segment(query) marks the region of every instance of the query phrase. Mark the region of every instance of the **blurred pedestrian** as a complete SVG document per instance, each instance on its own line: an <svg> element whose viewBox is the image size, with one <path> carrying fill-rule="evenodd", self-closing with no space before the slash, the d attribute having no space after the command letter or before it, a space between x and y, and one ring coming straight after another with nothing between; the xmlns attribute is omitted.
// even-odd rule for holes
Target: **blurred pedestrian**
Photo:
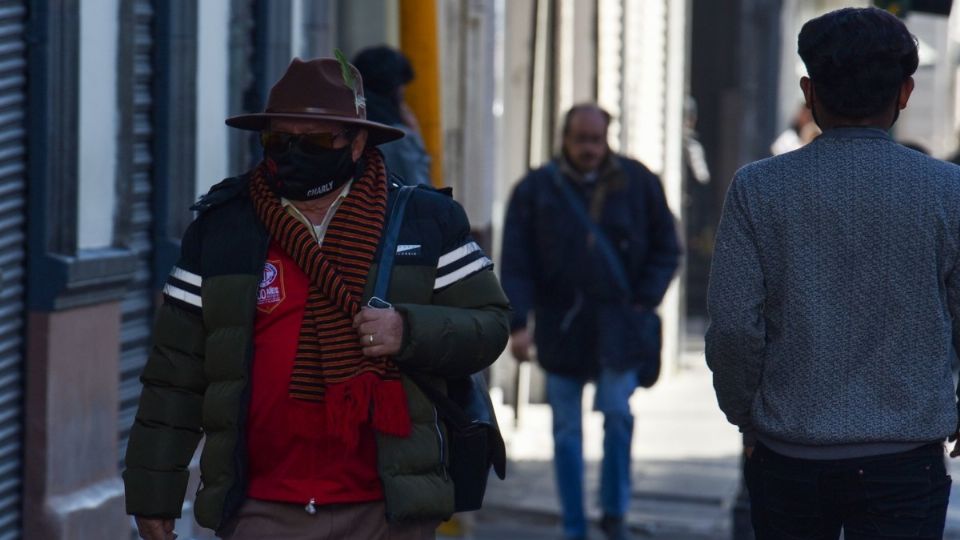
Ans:
<svg viewBox="0 0 960 540"><path fill-rule="evenodd" d="M929 149L923 145L919 143L911 141L902 141L901 144L905 147L910 149L921 153L926 155L930 155Z"/></svg>
<svg viewBox="0 0 960 540"><path fill-rule="evenodd" d="M516 186L509 204L504 231L502 274L504 287L515 309L511 325L511 352L520 362L529 359L531 343L536 341L537 359L547 372L547 396L552 409L556 480L563 512L563 531L568 539L586 538L587 528L583 502L582 389L591 378L597 385L595 408L604 414L604 453L600 486L601 524L609 539L629 539L625 518L631 494L630 461L633 418L627 401L637 386L641 366L630 364L631 351L619 351L618 357L601 358L597 334L624 331L612 338L634 339L626 321L606 319L599 315L627 307L626 318L639 314L648 321L662 299L676 269L680 252L673 216L667 206L660 180L639 162L611 152L606 141L610 115L592 103L573 107L564 118L562 153L545 166L529 172ZM632 293L626 295L616 274L622 273ZM535 337L527 329L529 314L534 313Z"/></svg>
<svg viewBox="0 0 960 540"><path fill-rule="evenodd" d="M941 538L951 481L945 470L944 439L956 436L958 421L956 393L951 375L952 344L960 342L960 168L896 144L888 133L911 96L918 59L917 42L900 20L884 10L845 8L806 22L799 35L799 52L809 75L800 80L807 104L824 134L802 149L745 166L730 185L717 237L709 294L710 325L705 350L720 407L744 435L746 480L751 500L752 520L758 539L836 539L843 532L845 539Z"/></svg>
<svg viewBox="0 0 960 540"><path fill-rule="evenodd" d="M352 62L360 72L365 83L368 119L402 130L406 134L403 138L382 144L379 148L385 158L388 169L402 179L407 185L430 184L430 171L431 159L425 147L416 117L405 100L405 88L413 81L415 74L407 57L402 52L384 45L364 49L356 54Z"/></svg>
<svg viewBox="0 0 960 540"><path fill-rule="evenodd" d="M696 129L698 118L698 107L695 99L689 95L685 97L684 110L683 135L683 159L685 166L685 177L694 180L699 184L704 185L710 183L711 175L706 158L706 152L699 139L699 134Z"/></svg>
<svg viewBox="0 0 960 540"><path fill-rule="evenodd" d="M800 106L795 114L790 126L777 137L771 145L770 150L772 155L778 155L798 149L813 141L821 132L813 118L811 110L805 106Z"/></svg>
<svg viewBox="0 0 960 540"><path fill-rule="evenodd" d="M182 506L191 458L202 435L206 437L200 461L201 482L194 507L197 522L226 539L428 539L454 509L454 487L445 466L445 440L431 404L406 375L410 372L444 392L443 378L471 374L493 363L507 342L508 306L488 259L471 238L464 210L448 196L431 189L413 189L400 224L396 266L390 281L393 306L369 297L383 232L401 189L390 181L376 145L404 136L401 131L366 119L362 81L357 70L342 59L294 60L271 91L265 112L228 118L228 126L260 132L264 160L247 174L218 183L195 207L199 214L184 236L181 256L168 279L156 324L152 350L141 379L144 387L126 455L126 511L135 516L142 539L170 540Z"/></svg>

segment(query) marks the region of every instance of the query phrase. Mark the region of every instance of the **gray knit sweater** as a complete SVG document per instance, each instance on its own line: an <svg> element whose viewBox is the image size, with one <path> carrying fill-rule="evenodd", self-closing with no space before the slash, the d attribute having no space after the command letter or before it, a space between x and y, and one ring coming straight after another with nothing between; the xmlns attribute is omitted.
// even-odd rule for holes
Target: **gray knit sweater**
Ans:
<svg viewBox="0 0 960 540"><path fill-rule="evenodd" d="M951 355L960 334L960 168L898 145L880 130L860 128L833 129L798 151L753 163L738 171L729 190L717 235L708 298L711 323L706 338L706 354L721 409L745 434L804 448L853 446L862 455L878 453L877 448L940 440L956 431L958 416L951 372ZM825 457L851 456L848 451Z"/></svg>

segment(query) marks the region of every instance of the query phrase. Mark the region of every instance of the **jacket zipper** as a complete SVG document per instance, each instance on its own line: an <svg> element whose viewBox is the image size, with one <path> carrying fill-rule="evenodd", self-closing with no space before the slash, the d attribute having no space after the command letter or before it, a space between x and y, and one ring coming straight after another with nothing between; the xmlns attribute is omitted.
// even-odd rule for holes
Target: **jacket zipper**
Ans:
<svg viewBox="0 0 960 540"><path fill-rule="evenodd" d="M436 407L433 408L434 414L434 425L437 433L439 444L439 461L444 479L447 479L447 468L444 461L445 449L445 443L439 423L439 416Z"/></svg>
<svg viewBox="0 0 960 540"><path fill-rule="evenodd" d="M246 348L247 366L247 377L246 386L240 397L238 418L237 443L233 449L234 475L234 482L228 489L223 499L219 529L236 513L245 498L247 480L246 461L246 422L250 398L253 358L253 326L252 321L249 328L251 333ZM260 261L266 261L270 242L270 235L266 233L261 240L260 253ZM255 317L256 301L254 300L251 320Z"/></svg>

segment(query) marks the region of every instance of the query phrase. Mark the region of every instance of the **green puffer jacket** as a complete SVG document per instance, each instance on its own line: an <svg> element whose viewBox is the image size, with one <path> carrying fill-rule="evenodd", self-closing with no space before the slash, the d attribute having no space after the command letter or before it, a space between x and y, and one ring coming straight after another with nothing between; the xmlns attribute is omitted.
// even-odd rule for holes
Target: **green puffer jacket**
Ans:
<svg viewBox="0 0 960 540"><path fill-rule="evenodd" d="M195 207L200 213L183 238L180 259L169 277L155 325L153 348L141 378L144 386L126 454L125 484L127 513L137 516L179 518L188 479L188 465L201 437L206 436L200 462L201 486L196 495L195 514L199 525L218 530L236 512L246 495L246 416L250 390L252 336L259 284L262 277L270 238L254 213L245 177L226 180L211 190ZM390 289L390 300L405 319L404 345L396 360L404 372L414 372L445 392L445 380L478 372L494 362L507 342L509 305L487 258L471 238L465 212L451 197L430 188L418 188L409 201L400 234ZM447 519L454 511L453 485L444 467L449 458L444 443L446 435L433 406L416 385L403 376L413 427L409 438L378 435L378 467L384 490L388 520ZM366 297L370 297L377 266L370 268ZM397 185L391 185L390 204L394 199Z"/></svg>

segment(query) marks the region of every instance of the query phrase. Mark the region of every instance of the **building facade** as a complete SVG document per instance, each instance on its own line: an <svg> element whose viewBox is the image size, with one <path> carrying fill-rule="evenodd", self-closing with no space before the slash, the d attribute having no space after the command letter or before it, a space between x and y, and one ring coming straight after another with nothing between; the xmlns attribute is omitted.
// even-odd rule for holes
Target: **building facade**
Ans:
<svg viewBox="0 0 960 540"><path fill-rule="evenodd" d="M222 123L228 115L261 110L269 87L294 56L330 55L341 18L350 15L334 2L239 0L21 0L0 4L4 62L4 161L0 238L4 296L0 355L4 434L0 444L0 538L123 538L132 535L131 521L125 516L119 471L140 390L138 378L146 359L159 288L178 254L180 236L192 217L188 206L214 183L247 169L259 155L251 135L231 131ZM185 539L193 536L189 496L179 530Z"/></svg>
<svg viewBox="0 0 960 540"><path fill-rule="evenodd" d="M349 56L364 46L382 43L403 47L415 37L433 42L433 52L409 51L426 82L434 81L435 95L411 95L434 139L435 183L452 186L482 241L495 252L502 213L512 186L529 167L538 166L558 147L558 117L578 101L597 100L615 115L612 144L661 173L674 213L680 218L682 97L687 85L687 1L663 0L129 0L0 0L0 538L123 538L133 535L131 520L124 514L121 462L140 391L139 376L146 359L159 290L178 255L180 236L192 218L189 205L214 183L248 169L260 156L254 136L225 127L226 116L262 110L269 88L293 57L329 56L337 46ZM666 359L675 358L680 326L679 290L674 288L665 303ZM517 400L517 366L501 361L492 371L492 382ZM178 529L181 538L209 538L194 527L189 493Z"/></svg>

